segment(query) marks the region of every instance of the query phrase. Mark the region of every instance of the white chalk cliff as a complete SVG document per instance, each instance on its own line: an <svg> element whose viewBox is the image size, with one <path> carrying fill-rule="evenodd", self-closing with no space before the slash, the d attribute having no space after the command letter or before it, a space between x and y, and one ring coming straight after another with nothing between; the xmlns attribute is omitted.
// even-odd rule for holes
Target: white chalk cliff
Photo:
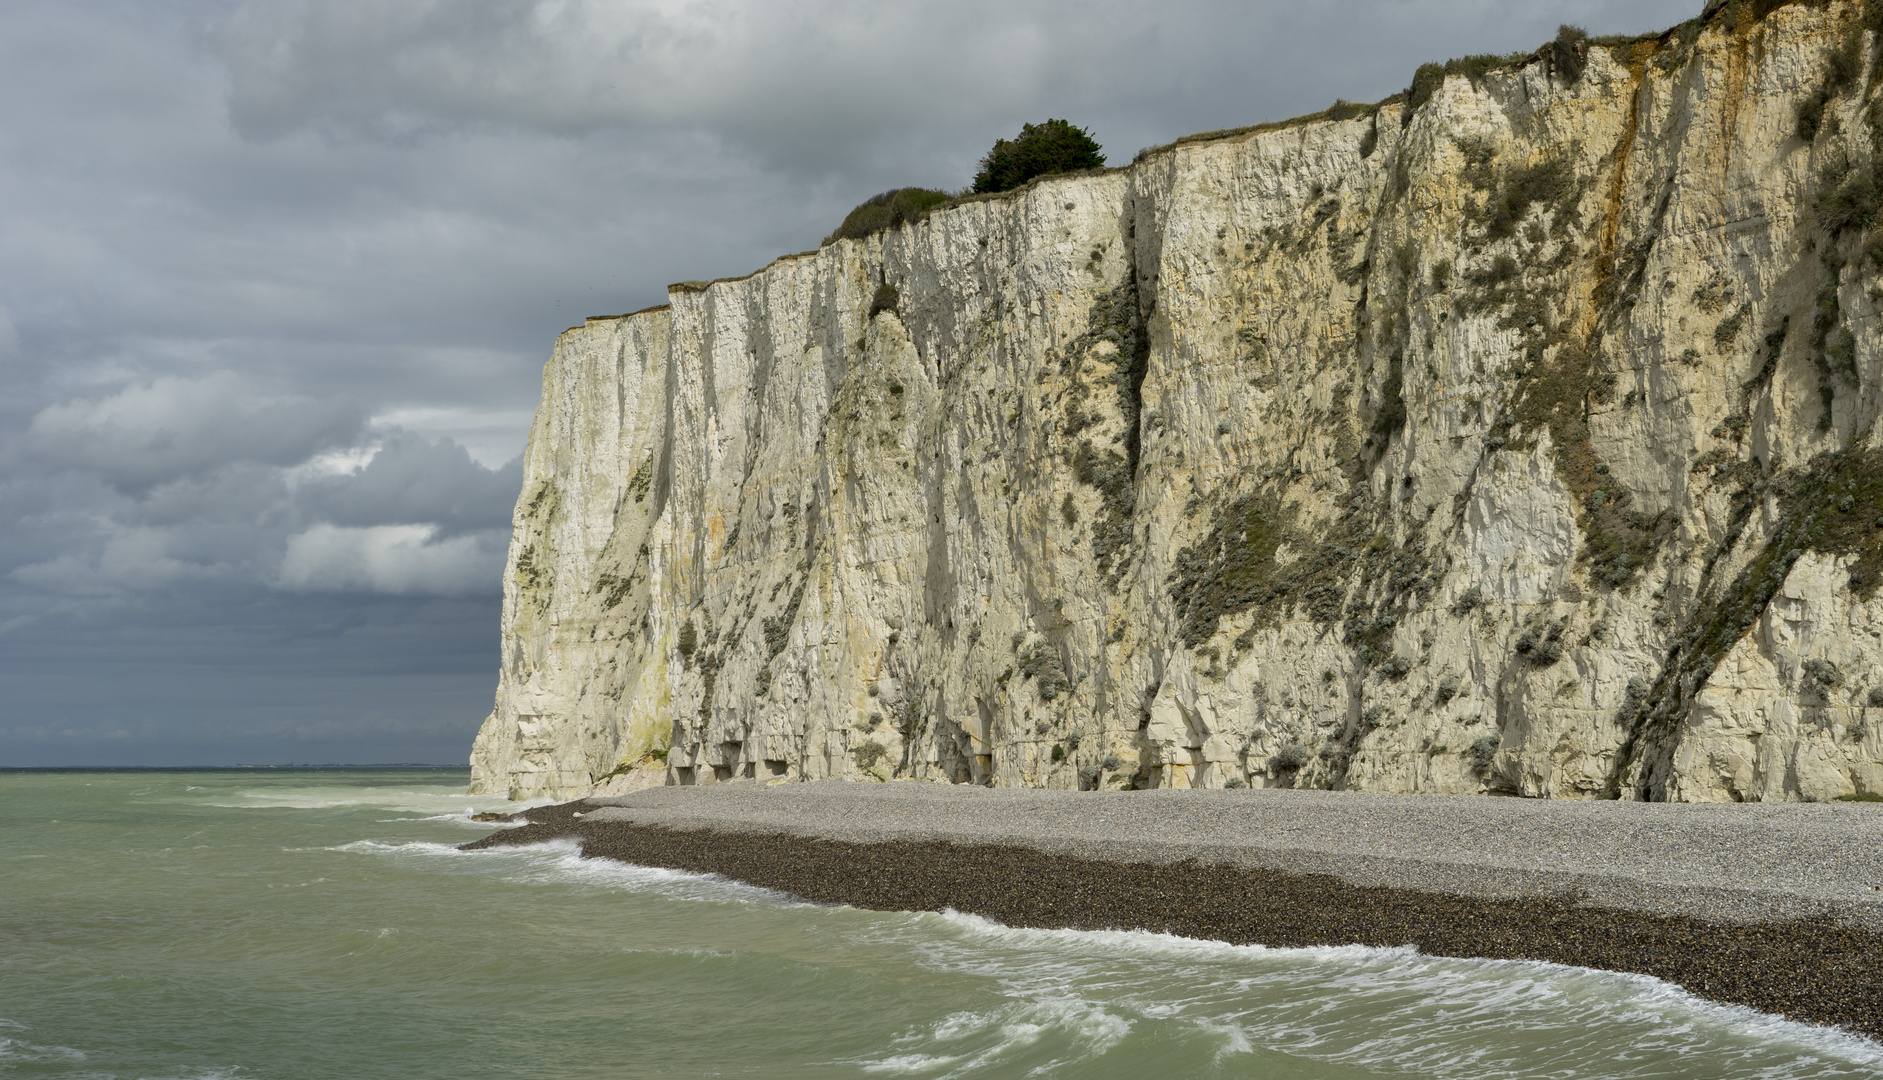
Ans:
<svg viewBox="0 0 1883 1080"><path fill-rule="evenodd" d="M1701 801L1818 799L1883 790L1883 233L1883 74L1872 16L1851 2L1779 4L1727 3L1666 34L1431 80L1408 101L1173 144L1122 167L947 206L920 222L780 260L747 278L674 286L667 306L571 328L556 343L531 435L505 582L500 689L473 751L474 789L519 797L738 779L918 779L1060 788L1279 786Z"/></svg>

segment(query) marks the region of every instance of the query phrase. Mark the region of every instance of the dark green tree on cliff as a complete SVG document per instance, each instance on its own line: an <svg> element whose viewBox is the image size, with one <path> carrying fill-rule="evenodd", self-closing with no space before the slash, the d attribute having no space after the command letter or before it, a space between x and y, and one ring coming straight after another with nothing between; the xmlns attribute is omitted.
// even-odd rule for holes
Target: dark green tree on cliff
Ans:
<svg viewBox="0 0 1883 1080"><path fill-rule="evenodd" d="M1011 190L1038 176L1104 167L1105 161L1100 146L1087 130L1058 119L1049 119L1039 124L1027 123L1014 140L999 139L982 160L971 190L978 194Z"/></svg>

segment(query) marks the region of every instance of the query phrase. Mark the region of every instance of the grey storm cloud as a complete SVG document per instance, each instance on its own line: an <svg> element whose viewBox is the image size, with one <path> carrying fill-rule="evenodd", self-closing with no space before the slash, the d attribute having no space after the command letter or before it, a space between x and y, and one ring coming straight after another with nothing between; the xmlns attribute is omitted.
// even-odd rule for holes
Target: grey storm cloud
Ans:
<svg viewBox="0 0 1883 1080"><path fill-rule="evenodd" d="M1656 28L1679 20L1696 2L1576 0L1547 5L1474 0L1328 0L1293 3L1190 2L1150 5L1122 0L961 0L887 5L866 0L802 0L796 3L647 0L278 0L242 6L216 27L210 40L231 74L230 117L245 134L269 136L309 128L396 140L466 125L499 125L575 134L610 128L707 130L789 168L811 171L960 155L967 145L935 149L972 131L977 140L1046 108L1125 120L1127 144L1110 146L1115 161L1143 144L1186 133L1185 114L1218 126L1322 107L1337 96L1369 100L1403 87L1419 60L1534 46L1549 37L1557 19L1579 19L1609 30Z"/></svg>
<svg viewBox="0 0 1883 1080"><path fill-rule="evenodd" d="M1058 1L1028 4L967 0L946 4L884 4L860 0L815 0L803 3L660 3L613 0L438 0L392 5L364 0L310 0L244 6L217 29L212 40L232 75L231 115L242 131L266 136L315 125L396 138L438 123L503 123L566 133L605 128L703 128L733 135L787 158L842 151L868 133L918 128L1002 112L1056 85L1068 96L1087 96L1131 62L1135 44L1155 35L1154 15L1142 4Z"/></svg>
<svg viewBox="0 0 1883 1080"><path fill-rule="evenodd" d="M1700 0L1295 0L1285 3L956 0L894 4L848 0L11 0L0 7L0 703L0 763L463 759L495 681L501 568L540 371L557 332L585 317L660 303L668 282L741 273L814 244L862 197L906 184L959 189L992 139L1051 115L1093 128L1113 161L1189 132L1271 120L1401 90L1420 61L1533 48L1567 20L1601 33L1663 28L1699 12Z"/></svg>
<svg viewBox="0 0 1883 1080"><path fill-rule="evenodd" d="M27 446L42 462L91 471L122 492L141 494L158 485L242 461L287 466L305 461L317 451L348 443L358 435L365 418L349 403L296 394L275 394L253 388L236 372L220 371L198 378L164 376L133 384L104 397L65 401L50 405L33 418L27 432Z"/></svg>
<svg viewBox="0 0 1883 1080"><path fill-rule="evenodd" d="M296 489L296 502L307 517L340 526L435 525L441 537L508 527L522 479L520 457L493 471L475 462L464 447L453 441L397 432L389 435L367 464L344 474L322 476L305 482Z"/></svg>
<svg viewBox="0 0 1883 1080"><path fill-rule="evenodd" d="M373 433L379 446L313 459L286 471L259 459L256 446L245 444L203 468L185 473L166 468L137 474L143 486L127 491L114 485L78 520L77 536L12 571L13 580L62 596L122 598L215 581L306 591L381 592L392 594L476 595L494 593L512 505L521 482L520 458L493 470L480 465L453 439L434 439L395 428ZM118 453L98 453L107 482L122 460ZM190 460L199 466L210 454L200 450ZM262 452L280 448L263 440Z"/></svg>

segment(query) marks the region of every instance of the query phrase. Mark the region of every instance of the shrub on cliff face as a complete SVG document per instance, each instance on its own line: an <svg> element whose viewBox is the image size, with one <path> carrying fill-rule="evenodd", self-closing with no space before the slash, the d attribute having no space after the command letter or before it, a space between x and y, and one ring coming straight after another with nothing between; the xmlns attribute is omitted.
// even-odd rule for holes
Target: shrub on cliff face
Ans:
<svg viewBox="0 0 1883 1080"><path fill-rule="evenodd" d="M867 317L872 318L882 311L898 312L900 299L898 290L893 286L885 284L878 287L873 296Z"/></svg>
<svg viewBox="0 0 1883 1080"><path fill-rule="evenodd" d="M1800 103L1796 116L1796 134L1803 142L1813 142L1824 125L1825 114L1830 102L1855 85L1861 77L1862 35L1853 31L1845 36L1829 56L1823 84L1811 95ZM1866 4L1866 13L1876 6Z"/></svg>
<svg viewBox="0 0 1883 1080"><path fill-rule="evenodd" d="M1373 434L1384 445L1404 427L1408 414L1403 394L1403 354L1396 349L1390 357L1386 377L1382 384L1380 406L1373 419Z"/></svg>
<svg viewBox="0 0 1883 1080"><path fill-rule="evenodd" d="M1456 696L1462 685L1462 678L1454 672L1444 676L1440 681L1435 694L1435 704L1442 707Z"/></svg>
<svg viewBox="0 0 1883 1080"><path fill-rule="evenodd" d="M1015 189L1038 176L1104 167L1102 149L1087 130L1058 119L1050 119L1040 124L1026 124L1014 140L999 139L982 160L972 186L973 193L993 193Z"/></svg>
<svg viewBox="0 0 1883 1080"><path fill-rule="evenodd" d="M1305 745L1297 741L1289 743L1270 759L1269 765L1272 772L1295 772L1305 766L1310 757L1310 752Z"/></svg>
<svg viewBox="0 0 1883 1080"><path fill-rule="evenodd" d="M1563 157L1549 157L1529 165L1504 170L1499 177L1501 181L1489 195L1481 211L1471 216L1485 227L1488 239L1503 239L1512 236L1533 205L1542 204L1547 209L1554 207L1572 209L1575 190L1573 170ZM1515 277L1515 265L1503 273L1504 281Z"/></svg>
<svg viewBox="0 0 1883 1080"><path fill-rule="evenodd" d="M1488 770L1501 743L1501 734L1487 734L1475 740L1465 753L1475 771L1482 773Z"/></svg>
<svg viewBox="0 0 1883 1080"><path fill-rule="evenodd" d="M678 635L677 648L682 658L690 660L697 647L698 637L697 630L693 621L689 619L681 627Z"/></svg>
<svg viewBox="0 0 1883 1080"><path fill-rule="evenodd" d="M1796 134L1799 139L1807 143L1813 143L1822 125L1824 113L1831 97L1827 92L1822 90L1800 102L1796 114Z"/></svg>
<svg viewBox="0 0 1883 1080"><path fill-rule="evenodd" d="M873 233L919 220L931 210L949 200L951 196L941 191L917 188L898 188L873 196L854 208L835 231L822 242L827 245L841 239L860 239Z"/></svg>
<svg viewBox="0 0 1883 1080"><path fill-rule="evenodd" d="M1827 691L1843 684L1843 676L1832 663L1821 658L1813 658L1805 660L1802 667L1806 680L1823 690Z"/></svg>
<svg viewBox="0 0 1883 1080"><path fill-rule="evenodd" d="M859 771L867 773L873 772L888 755L888 749L880 743L872 741L864 741L852 749L852 756Z"/></svg>
<svg viewBox="0 0 1883 1080"><path fill-rule="evenodd" d="M1586 67L1587 32L1578 26L1565 24L1560 27L1554 40L1542 50L1548 57L1555 72L1562 75L1566 81L1573 84L1579 80Z"/></svg>
<svg viewBox="0 0 1883 1080"><path fill-rule="evenodd" d="M1814 207L1819 224L1834 238L1847 230L1868 228L1875 224L1883 207L1883 177L1874 163L1853 169L1828 168L1819 178L1820 187Z"/></svg>
<svg viewBox="0 0 1883 1080"><path fill-rule="evenodd" d="M1037 678L1038 690L1042 701L1052 701L1071 686L1058 650L1049 645L1042 643L1024 653L1020 659L1020 668L1023 678Z"/></svg>
<svg viewBox="0 0 1883 1080"><path fill-rule="evenodd" d="M1274 555L1281 538L1270 517L1271 507L1257 496L1245 496L1219 510L1210 533L1179 553L1167 581L1173 601L1181 613L1184 645L1193 649L1206 644L1216 631L1222 618L1246 609L1273 596Z"/></svg>

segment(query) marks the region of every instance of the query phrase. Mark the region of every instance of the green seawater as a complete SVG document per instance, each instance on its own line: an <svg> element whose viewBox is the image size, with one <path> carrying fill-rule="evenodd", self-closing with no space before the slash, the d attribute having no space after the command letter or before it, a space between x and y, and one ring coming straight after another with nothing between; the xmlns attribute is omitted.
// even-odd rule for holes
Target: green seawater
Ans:
<svg viewBox="0 0 1883 1080"><path fill-rule="evenodd" d="M1706 1003L1653 979L1540 964L1433 959L1401 948L1256 949L1132 932L1026 931L952 913L885 913L814 906L718 879L581 859L566 845L461 853L454 845L486 833L467 813L503 804L465 795L462 771L0 772L0 1078L431 1078L822 1077L1707 1078L1876 1077L1883 1074L1883 1046L1851 1035Z"/></svg>

